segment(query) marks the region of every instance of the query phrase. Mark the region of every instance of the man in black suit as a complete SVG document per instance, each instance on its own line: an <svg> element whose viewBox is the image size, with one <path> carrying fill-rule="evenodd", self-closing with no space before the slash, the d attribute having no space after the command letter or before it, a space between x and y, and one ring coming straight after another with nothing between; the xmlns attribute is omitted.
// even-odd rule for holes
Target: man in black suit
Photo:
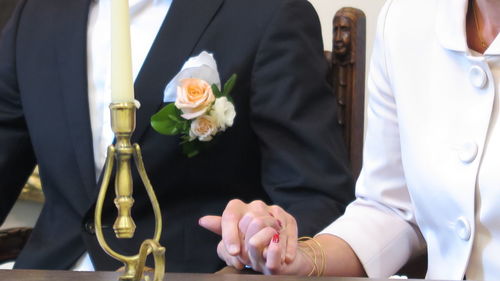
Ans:
<svg viewBox="0 0 500 281"><path fill-rule="evenodd" d="M166 248L167 271L212 272L224 266L215 253L219 237L198 226L198 219L205 214L220 214L229 200L235 198L247 201L258 199L281 206L298 219L300 235L313 235L342 213L346 204L353 199L353 189L340 129L335 121L335 102L326 80L326 68L318 18L312 6L304 0L174 0L135 81L135 97L143 104L137 112L137 125L132 141L140 144L148 174L159 198L165 223L161 241ZM17 260L16 268L68 269L87 250L97 270L113 270L120 266L100 249L93 230L93 207L98 191L88 96L87 31L90 0L22 0L5 30L0 45L0 222L4 220L32 169L38 162L46 201L30 240ZM216 137L209 147L192 159L182 155L179 138L157 134L149 125L149 118L162 107L163 90L188 58L205 51L212 53L218 64L221 80L226 81L233 72L240 76L232 92L237 115L232 127ZM115 240L112 228L116 211L111 201L106 203L103 219L104 233L112 248L122 253L136 253L141 240L152 236L153 214L139 177L133 173L135 206L132 211L137 227L134 240Z"/></svg>

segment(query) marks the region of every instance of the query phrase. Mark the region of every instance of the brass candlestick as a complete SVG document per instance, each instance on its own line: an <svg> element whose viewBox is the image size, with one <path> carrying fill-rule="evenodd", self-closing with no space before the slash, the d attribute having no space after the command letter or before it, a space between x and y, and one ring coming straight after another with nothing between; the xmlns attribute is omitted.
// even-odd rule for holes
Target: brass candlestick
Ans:
<svg viewBox="0 0 500 281"><path fill-rule="evenodd" d="M154 257L155 266L154 273L154 281L162 281L165 269L165 248L158 243L161 235L162 223L160 208L155 193L146 173L139 144L131 144L130 139L135 127L135 116L136 108L134 103L112 103L110 107L111 115L111 125L116 137L116 144L108 147L103 179L95 209L95 226L97 239L104 251L112 257L124 263L126 272L119 279L125 281L138 281L143 279L146 257L152 253ZM131 160L133 156L137 169L152 204L155 217L155 225L154 238L146 240L142 243L138 254L133 256L127 256L117 253L109 247L103 236L101 219L103 205L110 180L115 160L117 164L115 183L115 192L116 196L114 202L118 210L118 216L113 226L117 238L133 238L136 226L131 216L131 210L134 200L132 196L133 188L131 169Z"/></svg>

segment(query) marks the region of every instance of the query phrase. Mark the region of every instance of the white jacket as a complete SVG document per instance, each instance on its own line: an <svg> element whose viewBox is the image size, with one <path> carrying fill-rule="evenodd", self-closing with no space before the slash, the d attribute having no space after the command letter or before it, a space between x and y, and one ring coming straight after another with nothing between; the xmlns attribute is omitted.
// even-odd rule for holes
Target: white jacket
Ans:
<svg viewBox="0 0 500 281"><path fill-rule="evenodd" d="M465 19L468 0L387 0L379 18L368 85L369 89L368 125L365 140L363 169L356 185L357 200L347 207L346 214L323 231L334 234L348 242L357 254L370 277L386 277L392 275L414 255L428 248L428 279L462 279L467 269L476 232L475 194L478 174L490 124L496 87L491 69L484 60L471 56L467 46L465 34ZM484 274L467 277L480 279L496 275L500 279L500 258L483 254L482 258L489 267L482 268ZM486 226L495 233L500 233L500 196L483 199L499 201L497 224ZM500 55L500 37L488 49L496 55ZM498 167L498 188L500 191L500 167Z"/></svg>

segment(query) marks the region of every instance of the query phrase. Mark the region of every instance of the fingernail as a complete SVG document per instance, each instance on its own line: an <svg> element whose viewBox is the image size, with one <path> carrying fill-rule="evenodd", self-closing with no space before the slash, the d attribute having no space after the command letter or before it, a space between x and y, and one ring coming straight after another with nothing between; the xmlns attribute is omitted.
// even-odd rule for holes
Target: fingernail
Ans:
<svg viewBox="0 0 500 281"><path fill-rule="evenodd" d="M274 243L279 243L279 239L280 241L279 237L279 233L277 233L273 236L272 241Z"/></svg>
<svg viewBox="0 0 500 281"><path fill-rule="evenodd" d="M239 247L236 245L231 245L228 250L231 255L235 255L239 253Z"/></svg>

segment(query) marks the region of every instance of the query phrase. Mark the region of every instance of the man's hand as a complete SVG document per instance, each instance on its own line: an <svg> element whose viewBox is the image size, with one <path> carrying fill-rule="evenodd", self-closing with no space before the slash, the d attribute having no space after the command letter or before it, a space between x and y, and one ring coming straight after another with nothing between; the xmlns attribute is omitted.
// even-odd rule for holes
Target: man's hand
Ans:
<svg viewBox="0 0 500 281"><path fill-rule="evenodd" d="M293 217L278 206L269 206L261 201L254 201L248 204L236 199L229 202L222 216L205 216L200 219L199 224L203 227L222 236L222 239L218 246L217 251L220 258L226 261L226 263L240 269L247 265L251 265L254 270L263 271L265 267L265 260L269 243L274 243L280 245L280 262L291 262L295 257L297 249L297 224ZM266 240L268 244L263 244ZM248 249L252 249L252 254ZM276 251L272 253L276 256Z"/></svg>

